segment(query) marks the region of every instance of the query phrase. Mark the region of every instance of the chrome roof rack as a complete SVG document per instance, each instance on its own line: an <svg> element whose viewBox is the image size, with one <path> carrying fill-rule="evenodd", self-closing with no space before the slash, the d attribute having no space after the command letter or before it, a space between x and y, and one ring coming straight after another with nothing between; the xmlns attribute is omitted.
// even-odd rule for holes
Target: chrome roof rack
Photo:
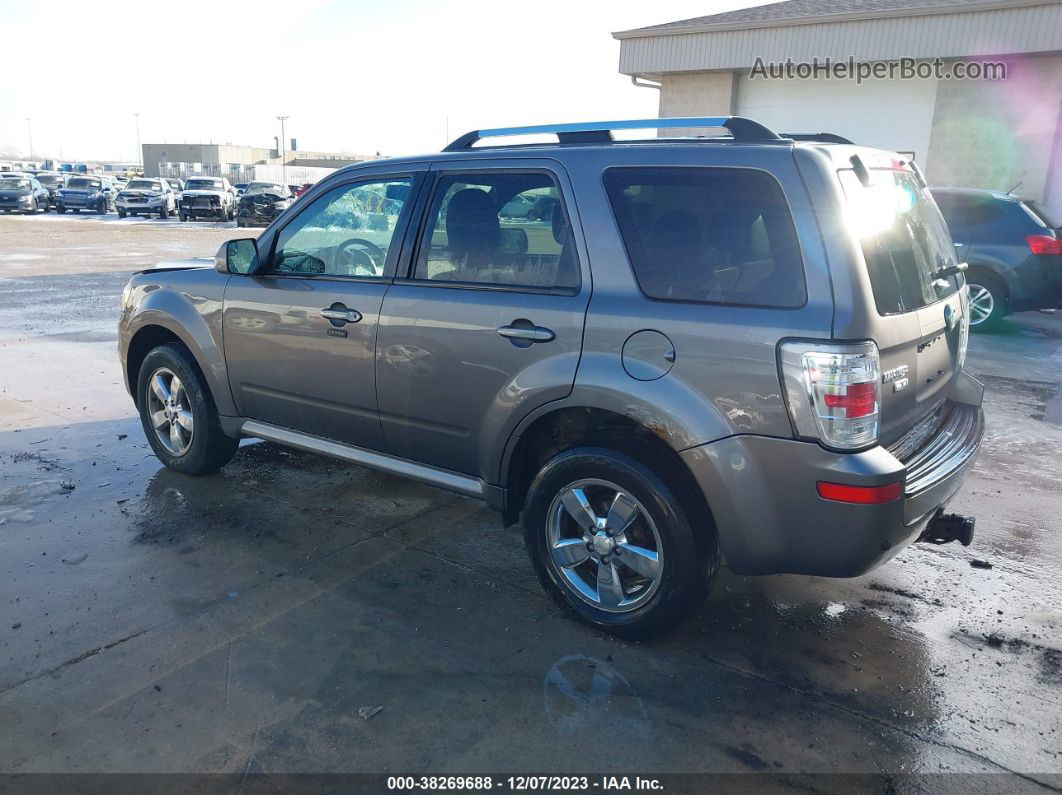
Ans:
<svg viewBox="0 0 1062 795"><path fill-rule="evenodd" d="M739 116L720 116L715 117L682 117L610 121L588 122L474 130L464 134L445 147L443 151L461 151L471 149L475 143L485 138L542 134L556 134L560 144L584 143L608 143L614 141L611 130L692 128L722 128L728 130L734 142L781 142L786 140L759 122Z"/></svg>

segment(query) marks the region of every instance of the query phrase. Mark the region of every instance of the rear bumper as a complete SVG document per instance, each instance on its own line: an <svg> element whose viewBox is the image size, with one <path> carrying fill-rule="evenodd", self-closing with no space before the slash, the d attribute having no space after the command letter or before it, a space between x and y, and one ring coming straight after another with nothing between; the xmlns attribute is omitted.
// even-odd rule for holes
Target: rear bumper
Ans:
<svg viewBox="0 0 1062 795"><path fill-rule="evenodd" d="M937 427L914 451L902 453L902 459L881 446L857 453L835 453L813 443L767 437L736 436L690 449L681 453L707 499L729 567L738 574L792 573L839 577L858 576L884 563L920 536L934 514L954 496L975 459L984 430L980 384L966 374L955 400L949 401ZM819 498L816 485L819 481L869 487L903 483L903 497L875 506L844 503Z"/></svg>
<svg viewBox="0 0 1062 795"><path fill-rule="evenodd" d="M1008 285L1010 292L1010 310L1015 312L1062 307L1062 256L1046 255L1030 258L1029 265L1011 270Z"/></svg>

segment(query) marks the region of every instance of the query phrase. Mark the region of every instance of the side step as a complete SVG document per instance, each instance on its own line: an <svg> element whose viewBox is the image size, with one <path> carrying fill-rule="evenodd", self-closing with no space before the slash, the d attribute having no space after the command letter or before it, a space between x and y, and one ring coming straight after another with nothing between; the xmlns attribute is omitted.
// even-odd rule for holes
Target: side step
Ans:
<svg viewBox="0 0 1062 795"><path fill-rule="evenodd" d="M323 455L406 477L428 484L482 499L485 495L484 483L478 479L450 471L413 462L393 456L322 438L254 420L248 420L240 426L239 431L242 435L261 439L294 448Z"/></svg>

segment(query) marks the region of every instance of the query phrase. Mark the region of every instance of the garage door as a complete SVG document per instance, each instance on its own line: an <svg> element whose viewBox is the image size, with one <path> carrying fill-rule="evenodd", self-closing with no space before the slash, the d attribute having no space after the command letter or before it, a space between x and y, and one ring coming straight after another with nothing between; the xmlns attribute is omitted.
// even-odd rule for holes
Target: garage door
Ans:
<svg viewBox="0 0 1062 795"><path fill-rule="evenodd" d="M738 79L737 105L739 114L760 121L778 132L832 132L848 138L857 143L903 152L914 152L916 162L925 167L936 95L936 80L886 80L868 81L859 86L854 80L818 79L805 81L752 79L746 76Z"/></svg>

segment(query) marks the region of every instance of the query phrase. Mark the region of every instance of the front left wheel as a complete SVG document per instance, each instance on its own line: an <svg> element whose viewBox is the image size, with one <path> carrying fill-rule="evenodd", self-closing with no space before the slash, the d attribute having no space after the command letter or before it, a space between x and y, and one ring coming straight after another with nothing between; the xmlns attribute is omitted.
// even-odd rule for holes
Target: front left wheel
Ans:
<svg viewBox="0 0 1062 795"><path fill-rule="evenodd" d="M709 592L719 560L718 544L709 517L696 517L689 503L672 485L677 480L667 474L667 465L652 454L635 457L609 448L586 447L560 453L544 465L530 486L524 512L525 542L534 567L545 589L563 609L594 628L628 639L647 639L671 629L699 607Z"/></svg>
<svg viewBox="0 0 1062 795"><path fill-rule="evenodd" d="M215 472L231 460L239 445L239 441L223 434L212 397L190 354L182 345L169 343L155 348L143 359L138 378L138 406L143 428L152 449L163 464L174 470L193 475Z"/></svg>

